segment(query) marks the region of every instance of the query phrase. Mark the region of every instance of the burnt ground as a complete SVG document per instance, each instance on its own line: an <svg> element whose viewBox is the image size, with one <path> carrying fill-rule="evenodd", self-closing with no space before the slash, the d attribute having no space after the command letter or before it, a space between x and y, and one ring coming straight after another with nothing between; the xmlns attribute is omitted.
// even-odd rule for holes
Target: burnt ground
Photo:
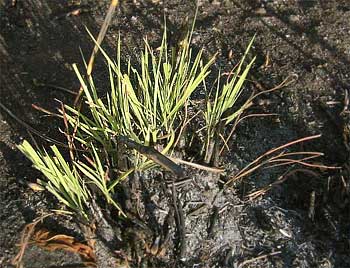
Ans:
<svg viewBox="0 0 350 268"><path fill-rule="evenodd" d="M179 194L186 218L187 248L182 267L350 267L349 145L343 128L349 124L348 114L343 112L346 93L350 87L350 3L346 0L311 1L285 0L214 1L199 1L199 12L192 42L195 47L204 47L206 57L219 51L219 59L215 68L228 71L236 64L253 34L258 34L251 53L258 57L249 79L258 81L263 88L273 88L289 75L296 80L286 88L263 96L250 110L254 112L278 113L278 118L255 118L244 121L238 128L223 161L233 173L267 150L297 138L320 133L322 138L303 145L303 150L316 150L326 154L319 162L344 168L334 171L318 170L312 175L299 172L263 196L250 202L245 199L245 194L260 188L276 180L280 173L270 170L257 173L222 194L219 190L217 177L201 172L191 173L192 183L181 187ZM59 106L55 98L72 105L73 96L50 85L76 90L80 87L71 67L72 63L82 64L80 49L85 57L89 57L92 46L84 27L97 34L103 21L109 1L42 1L1 1L0 8L0 100L20 118L41 132L59 139L57 127L62 123L33 109L34 104L53 110ZM30 163L14 147L24 138L31 138L25 128L0 108L0 267L11 267L9 260L15 256L22 228L43 212L59 206L54 199L44 193L33 192L26 183L36 180L40 175L30 167ZM103 44L112 54L116 36L120 31L126 57L134 57L145 35L155 48L159 43L165 12L169 31L173 37L179 34L188 18L192 18L195 8L193 1L127 1L121 1ZM25 255L25 267L50 267L81 262L77 256L57 251L49 253L32 246ZM144 198L143 209L156 204L159 209L148 219L147 224L163 223L166 206L156 174L141 186L150 199ZM53 219L45 224L52 231L80 236L74 225ZM105 84L106 73L102 61L98 59L93 74L102 89ZM173 259L174 251L171 246L166 255L153 262L149 261L149 267L163 267ZM63 16L77 2L84 7L84 12L77 16ZM208 235L208 227L217 207L219 208L215 230ZM315 196L315 216L309 217L311 195ZM192 213L197 205L204 205L204 210L199 213ZM247 83L247 90L257 90L256 83Z"/></svg>

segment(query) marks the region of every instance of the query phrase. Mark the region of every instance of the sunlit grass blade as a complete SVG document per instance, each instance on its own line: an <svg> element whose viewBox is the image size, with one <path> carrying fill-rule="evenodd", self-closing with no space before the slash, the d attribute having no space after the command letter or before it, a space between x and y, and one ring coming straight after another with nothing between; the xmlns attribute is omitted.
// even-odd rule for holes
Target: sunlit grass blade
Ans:
<svg viewBox="0 0 350 268"><path fill-rule="evenodd" d="M206 111L203 113L206 121L206 126L207 134L205 150L205 162L209 163L212 159L214 153L214 146L222 132L222 128L237 118L247 107L246 103L241 106L234 109L234 107L243 90L243 86L247 76L255 61L255 57L251 60L247 66L241 71L246 58L255 38L253 37L248 46L240 62L234 72L232 78L227 80L225 84L221 87L221 80L220 71L217 80L217 84L215 88L215 94L212 100L211 96L212 92L208 93L207 100Z"/></svg>
<svg viewBox="0 0 350 268"><path fill-rule="evenodd" d="M33 166L44 174L48 181L41 181L44 187L50 192L57 197L58 200L85 218L87 217L85 204L89 197L89 193L78 173L74 172L74 168L70 167L59 151L56 146L51 146L54 156L50 156L46 151L42 152L35 151L33 147L25 140L21 145L18 146L19 150L29 158L33 164Z"/></svg>

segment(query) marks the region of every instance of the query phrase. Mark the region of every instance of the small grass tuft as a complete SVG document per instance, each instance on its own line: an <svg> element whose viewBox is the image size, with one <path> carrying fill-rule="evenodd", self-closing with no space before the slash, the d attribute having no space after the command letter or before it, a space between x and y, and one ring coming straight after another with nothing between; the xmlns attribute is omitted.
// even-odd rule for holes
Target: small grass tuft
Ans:
<svg viewBox="0 0 350 268"><path fill-rule="evenodd" d="M208 163L211 161L215 144L224 127L236 119L248 106L248 102L234 110L234 106L242 92L244 83L249 72L252 66L255 61L255 57L251 60L247 66L243 69L243 65L255 38L255 35L250 42L241 60L231 78L228 78L225 84L221 86L220 72L218 76L214 96L212 90L207 96L207 102L206 109L204 113L207 133L205 156L205 162Z"/></svg>
<svg viewBox="0 0 350 268"><path fill-rule="evenodd" d="M85 182L77 171L75 167L70 165L66 162L56 146L54 144L51 148L53 155L49 155L45 150L42 152L35 150L26 140L20 145L18 145L18 149L32 162L34 167L40 171L47 179L47 181L38 181L39 184L43 186L59 200L63 204L85 218L87 218L86 207L86 203L90 195L90 194Z"/></svg>

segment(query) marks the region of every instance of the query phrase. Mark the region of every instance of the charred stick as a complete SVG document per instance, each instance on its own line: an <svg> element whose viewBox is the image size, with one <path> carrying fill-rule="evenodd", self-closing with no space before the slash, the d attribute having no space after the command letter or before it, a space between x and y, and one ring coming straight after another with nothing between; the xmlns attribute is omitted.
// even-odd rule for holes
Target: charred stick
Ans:
<svg viewBox="0 0 350 268"><path fill-rule="evenodd" d="M216 206L213 207L213 212L210 218L208 229L208 238L210 239L214 238L214 234L215 226L218 220L219 214L219 208Z"/></svg>
<svg viewBox="0 0 350 268"><path fill-rule="evenodd" d="M184 216L181 202L177 200L177 195L175 183L173 183L172 186L172 194L173 204L175 212L176 223L178 232L179 242L179 251L178 258L180 261L183 257L185 253L186 249L186 240L185 227Z"/></svg>
<svg viewBox="0 0 350 268"><path fill-rule="evenodd" d="M135 142L124 136L119 136L116 142L115 138L112 138L115 143L120 142L124 144L128 147L135 150L141 154L145 156L159 165L165 169L180 177L183 177L184 173L183 169L182 168L167 157L152 147L142 145L136 142Z"/></svg>

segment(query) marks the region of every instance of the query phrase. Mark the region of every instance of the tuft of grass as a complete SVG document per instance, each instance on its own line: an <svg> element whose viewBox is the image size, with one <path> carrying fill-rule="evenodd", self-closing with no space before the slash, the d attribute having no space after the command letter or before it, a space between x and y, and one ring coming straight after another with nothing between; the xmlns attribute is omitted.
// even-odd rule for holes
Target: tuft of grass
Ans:
<svg viewBox="0 0 350 268"><path fill-rule="evenodd" d="M75 167L70 165L66 162L56 146L54 144L51 148L53 155L49 155L45 150L42 152L35 150L26 140L20 145L18 145L18 149L32 162L34 167L40 171L47 179L47 181L38 181L39 184L43 186L59 200L63 204L85 218L87 218L86 207L86 203L90 196L91 195L87 187L85 182L77 171Z"/></svg>
<svg viewBox="0 0 350 268"><path fill-rule="evenodd" d="M71 161L68 165L55 145L51 147L52 155L45 152L36 151L26 140L19 148L33 163L34 167L41 171L48 180L40 182L64 204L69 208L86 217L90 200L98 194L103 196L108 203L113 205L124 215L120 207L111 195L116 185L136 169L144 170L155 164L151 160L164 160L168 163L172 162L167 158L162 156L152 148L146 149L155 145L160 145L162 155L168 152L174 147L182 132L181 125L185 125L182 116L185 107L189 102L192 94L199 86L207 84L205 80L210 72L210 68L215 62L215 56L204 62L202 49L196 54L190 46L192 32L188 33L178 50L169 53L165 28L160 47L156 50L152 49L147 40L144 40L144 48L140 56L140 63L134 66L130 60L122 62L122 49L120 35L117 41L117 52L116 59L110 58L89 32L107 63L110 90L104 97L100 95L91 75L84 78L77 66L72 65L81 85L83 104L87 105L87 110L80 107L64 105L60 111L66 127L66 134ZM244 81L253 63L254 59L244 68L243 63L254 40L252 40L234 74L221 88L219 72L213 103L211 94L208 95L207 109L204 113L205 117L208 144L213 140L220 124L226 125L233 121L246 107L231 111L241 92ZM126 155L124 143L119 146L116 137L123 137L131 144L135 144L131 158L134 167L126 169L121 160ZM138 147L152 153L145 154L139 153ZM110 177L110 170L113 170L119 177ZM83 148L84 154L74 148Z"/></svg>
<svg viewBox="0 0 350 268"><path fill-rule="evenodd" d="M220 72L217 79L217 83L214 95L212 91L208 93L207 97L206 108L204 114L206 125L206 133L205 162L208 163L211 161L215 144L224 127L236 119L248 106L248 102L234 110L234 106L242 92L244 83L249 72L255 60L255 57L249 62L247 66L243 68L243 65L254 40L255 35L250 42L241 60L231 78L228 78L225 84L221 86Z"/></svg>
<svg viewBox="0 0 350 268"><path fill-rule="evenodd" d="M88 146L91 140L109 152L114 149L111 142L111 136L125 136L136 142L147 146L162 143L164 147L163 154L175 144L176 130L181 121L180 115L195 89L202 84L210 72L209 68L215 62L215 56L203 65L203 49L194 55L193 51L190 47L190 33L178 52L168 55L167 37L165 29L161 45L158 50L154 51L146 40L144 40L144 49L141 55L140 66L134 66L128 61L126 70L122 71L120 35L117 44L117 58L114 62L100 46L99 48L107 63L111 90L106 97L106 101L102 101L92 77L84 80L76 65L73 66L83 89L85 101L89 108L89 115L81 113L79 109L69 106L65 107L69 113L66 117L73 127L77 128L76 140Z"/></svg>
<svg viewBox="0 0 350 268"><path fill-rule="evenodd" d="M74 164L84 177L87 182L94 185L104 197L108 204L112 204L116 208L118 209L121 214L125 215L119 205L113 199L110 194L113 189L112 185L109 182L111 181L108 173L109 170L105 168L101 159L97 151L92 144L92 152L90 150L91 158L85 157L88 161L90 165L87 164L81 161L73 161ZM119 178L112 182L114 186L123 178Z"/></svg>
<svg viewBox="0 0 350 268"><path fill-rule="evenodd" d="M113 205L124 217L125 215L117 203L113 199L110 194L115 186L123 177L113 181L113 185L109 181L108 170L105 169L99 156L95 148L92 146L91 158L84 156L87 160L88 164L81 161L72 161L70 164L66 162L59 150L55 145L51 146L52 155L45 151L41 152L34 149L26 139L21 145L18 145L18 149L32 162L34 167L41 171L48 181L38 180L39 185L43 186L59 200L63 204L84 218L88 220L88 214L87 209L90 204L89 200L97 194L102 194L108 204ZM92 187L88 185L94 185L95 188Z"/></svg>

